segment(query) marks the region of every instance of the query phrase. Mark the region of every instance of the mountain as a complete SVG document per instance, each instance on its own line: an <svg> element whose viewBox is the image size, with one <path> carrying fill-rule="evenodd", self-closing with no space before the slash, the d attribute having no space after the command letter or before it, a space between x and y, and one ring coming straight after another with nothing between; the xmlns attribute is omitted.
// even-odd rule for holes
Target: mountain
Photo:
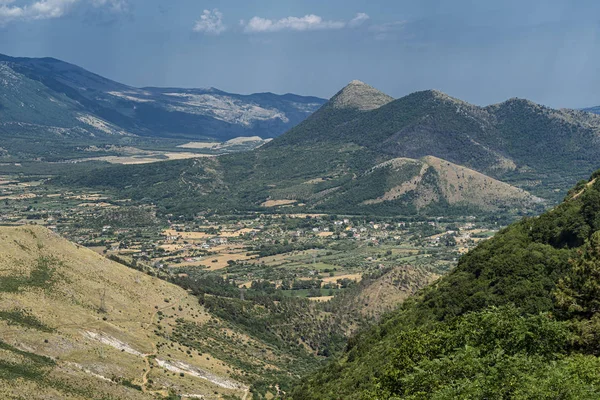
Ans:
<svg viewBox="0 0 600 400"><path fill-rule="evenodd" d="M315 135L314 125L324 118L317 114L292 130L273 146L310 140L314 142L352 142L371 150L391 156L417 158L431 155L498 177L523 174L531 169L539 174L578 173L583 170L589 173L597 167L595 154L599 145L600 117L590 113L572 110L554 110L522 99L511 99L502 103L485 107L474 106L435 90L412 93L364 114L321 126L319 135Z"/></svg>
<svg viewBox="0 0 600 400"><path fill-rule="evenodd" d="M275 137L302 121L326 101L322 99L288 94L259 93L248 95L231 94L216 89L136 88L112 81L74 65L51 58L14 58L0 54L0 132L3 136L26 135L55 135L59 137L78 135L90 136L123 135L133 135L190 139L217 139L222 141L242 136Z"/></svg>
<svg viewBox="0 0 600 400"><path fill-rule="evenodd" d="M597 107L592 107L583 109L583 111L589 112L597 114L600 114L600 106L595 106Z"/></svg>
<svg viewBox="0 0 600 400"><path fill-rule="evenodd" d="M563 187L580 179L597 167L597 155L600 150L600 116L576 110L554 110L525 100L515 99L485 107L478 107L433 90L414 93L396 100L359 81L353 81L302 123L254 151L208 159L139 167L113 167L91 175L65 177L56 183L118 189L122 195L138 199L152 199L167 213L194 213L201 209L232 210L264 210L264 205L279 204L289 208L337 213L412 214L470 214L503 210L514 213L539 211L547 204L559 201L564 195ZM177 178L184 173L185 181Z"/></svg>
<svg viewBox="0 0 600 400"><path fill-rule="evenodd" d="M600 296L598 281L600 265L600 184L598 170L588 182L583 181L570 191L565 201L554 209L538 217L525 219L508 227L461 258L456 268L384 318L382 322L350 339L345 355L306 379L288 396L295 400L322 399L453 399L457 398L518 399L545 398L592 399L600 397L598 370L600 363L598 348L600 333L598 300Z"/></svg>
<svg viewBox="0 0 600 400"><path fill-rule="evenodd" d="M328 107L338 110L352 110L367 111L376 109L394 100L393 98L370 86L358 80L354 80L334 96L329 102Z"/></svg>

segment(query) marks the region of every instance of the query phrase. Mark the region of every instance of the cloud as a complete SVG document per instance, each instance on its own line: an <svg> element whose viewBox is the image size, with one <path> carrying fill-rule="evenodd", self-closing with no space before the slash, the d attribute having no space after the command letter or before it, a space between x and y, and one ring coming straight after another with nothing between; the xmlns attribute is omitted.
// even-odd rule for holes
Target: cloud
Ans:
<svg viewBox="0 0 600 400"><path fill-rule="evenodd" d="M199 20L197 20L193 28L193 31L200 32L211 35L219 35L227 30L226 26L223 23L223 14L217 9L213 9L212 11L208 10L204 10L202 15Z"/></svg>
<svg viewBox="0 0 600 400"><path fill-rule="evenodd" d="M78 0L39 0L26 5L21 6L11 5L15 1L7 0L2 0L0 3L0 23L5 23L17 20L36 20L56 18L63 16Z"/></svg>
<svg viewBox="0 0 600 400"><path fill-rule="evenodd" d="M31 21L60 18L67 14L76 4L82 2L79 0L41 0L31 1L24 5L13 5L16 0L0 0L0 25L16 21ZM95 7L108 7L113 11L127 11L127 0L91 0L91 4Z"/></svg>
<svg viewBox="0 0 600 400"><path fill-rule="evenodd" d="M357 13L356 16L347 24L351 27L356 27L360 26L368 20L371 18L365 13Z"/></svg>
<svg viewBox="0 0 600 400"><path fill-rule="evenodd" d="M277 20L273 20L254 16L246 25L245 23L244 32L249 33L277 32L282 31L305 31L342 29L346 26L346 22L340 21L331 21L325 20L321 17L313 14L310 14L303 17L289 17Z"/></svg>

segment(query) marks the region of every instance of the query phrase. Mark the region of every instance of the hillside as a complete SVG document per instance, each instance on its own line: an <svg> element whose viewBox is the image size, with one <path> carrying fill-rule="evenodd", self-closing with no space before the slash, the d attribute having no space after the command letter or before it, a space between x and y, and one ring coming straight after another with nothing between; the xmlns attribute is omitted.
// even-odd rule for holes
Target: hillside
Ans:
<svg viewBox="0 0 600 400"><path fill-rule="evenodd" d="M244 395L248 387L233 378L233 367L216 358L189 351L168 339L172 324L176 319L200 326L211 323L211 318L194 297L175 286L107 260L88 250L66 241L46 230L33 227L0 228L1 257L0 338L0 398L70 398L74 399L107 398L154 398L154 393L201 395L205 398L217 398L216 393Z"/></svg>
<svg viewBox="0 0 600 400"><path fill-rule="evenodd" d="M386 399L533 398L595 399L600 395L597 371L600 366L598 356L598 272L600 268L600 183L596 179L599 170L588 183L582 182L570 191L566 200L556 208L538 217L525 219L508 227L461 258L457 268L385 318L383 322L351 339L343 357L307 379L289 397L295 399Z"/></svg>
<svg viewBox="0 0 600 400"><path fill-rule="evenodd" d="M0 54L0 135L4 138L3 145L10 152L24 151L19 140L46 141L55 146L60 143L67 148L69 143L62 143L65 138L80 138L83 144L102 139L115 142L115 136L132 135L154 138L173 138L191 140L203 140L210 139L222 141L242 136L276 137L302 121L324 103L322 99L291 94L277 95L270 93L243 95L228 93L216 89L146 88L136 88L112 81L71 64L51 58L15 58ZM9 137L16 143L8 142Z"/></svg>

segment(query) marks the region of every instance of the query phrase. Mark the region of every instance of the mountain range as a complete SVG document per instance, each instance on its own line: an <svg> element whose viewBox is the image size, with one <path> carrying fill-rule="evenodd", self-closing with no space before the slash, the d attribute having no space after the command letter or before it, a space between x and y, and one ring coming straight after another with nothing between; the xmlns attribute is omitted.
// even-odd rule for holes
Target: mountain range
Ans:
<svg viewBox="0 0 600 400"><path fill-rule="evenodd" d="M590 113L600 114L600 106L596 106L594 107L584 108L583 111L592 112Z"/></svg>
<svg viewBox="0 0 600 400"><path fill-rule="evenodd" d="M326 101L316 97L297 96L293 94L277 95L270 93L261 93L246 95L227 93L214 88L204 89L160 88L136 88L110 80L79 67L53 58L15 58L0 54L0 135L7 137L25 135L31 137L96 137L126 135L197 140L214 139L222 141L242 136L276 137L300 122L322 105Z"/></svg>
<svg viewBox="0 0 600 400"><path fill-rule="evenodd" d="M353 81L307 119L281 136L253 151L207 159L164 163L159 165L113 167L82 176L65 177L57 183L117 189L124 196L155 201L165 213L192 213L208 209L264 210L273 206L343 213L410 214L466 214L503 211L525 212L540 209L560 200L564 194L562 188L584 177L597 167L600 148L600 116L584 111L551 109L522 99L512 99L496 105L478 107L434 90L417 92L396 100L360 81Z"/></svg>

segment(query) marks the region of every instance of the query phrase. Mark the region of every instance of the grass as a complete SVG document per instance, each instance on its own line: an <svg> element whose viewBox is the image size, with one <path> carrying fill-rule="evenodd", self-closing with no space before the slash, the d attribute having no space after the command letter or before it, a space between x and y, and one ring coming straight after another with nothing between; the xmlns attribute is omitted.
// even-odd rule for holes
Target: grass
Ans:
<svg viewBox="0 0 600 400"><path fill-rule="evenodd" d="M37 318L24 310L14 310L10 311L0 311L0 320L3 320L7 321L8 325L16 325L37 330L43 332L48 332L46 333L54 332L54 329L44 324Z"/></svg>
<svg viewBox="0 0 600 400"><path fill-rule="evenodd" d="M54 268L58 260L51 257L40 256L37 260L37 265L31 272L29 276L11 276L3 277L0 281L0 293L17 293L27 288L38 288L47 289L53 284ZM23 245L19 244L22 249Z"/></svg>

